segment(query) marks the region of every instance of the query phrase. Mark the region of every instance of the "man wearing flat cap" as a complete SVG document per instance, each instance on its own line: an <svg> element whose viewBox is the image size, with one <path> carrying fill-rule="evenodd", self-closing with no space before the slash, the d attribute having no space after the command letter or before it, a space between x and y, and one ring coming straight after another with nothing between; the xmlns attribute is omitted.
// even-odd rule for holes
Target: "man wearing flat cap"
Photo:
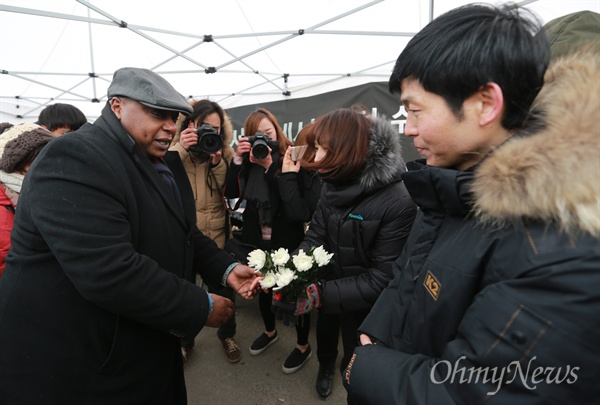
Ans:
<svg viewBox="0 0 600 405"><path fill-rule="evenodd" d="M152 71L134 68L123 68L116 71L108 91L108 102L97 120L48 144L32 165L23 184L12 235L12 245L0 284L0 404L186 404L186 395L179 338L194 336L205 326L217 327L232 315L233 302L220 296L208 294L192 282L197 271L209 285L230 285L245 299L252 299L258 281L251 268L237 263L196 228L194 203L184 185L175 183L163 160L176 129L175 122L179 113L190 114L191 108L185 99L164 79Z"/></svg>

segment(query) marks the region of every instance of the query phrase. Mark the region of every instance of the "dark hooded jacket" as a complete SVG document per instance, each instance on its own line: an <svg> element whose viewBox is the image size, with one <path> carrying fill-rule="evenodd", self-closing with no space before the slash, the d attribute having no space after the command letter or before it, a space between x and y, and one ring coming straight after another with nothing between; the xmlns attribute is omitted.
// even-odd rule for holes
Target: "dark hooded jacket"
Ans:
<svg viewBox="0 0 600 405"><path fill-rule="evenodd" d="M414 164L403 177L420 210L402 256L394 265L395 278L383 292L358 332L371 336L375 344L358 347L343 376L344 384L352 400L362 404L540 404L597 403L600 392L597 379L600 374L600 353L596 347L600 337L600 133L598 125L600 53L597 42L595 51L559 60L548 71L545 84L535 103L535 115L543 118L543 125L532 127L531 133L513 137L494 151L473 171L465 172Z"/></svg>
<svg viewBox="0 0 600 405"><path fill-rule="evenodd" d="M417 211L399 175L406 169L401 154L401 143L397 132L384 118L373 118L372 131L366 165L357 181L341 183L324 182L320 200L305 237L299 248L307 252L313 247L323 246L325 250L334 254L332 264L322 283L322 312L332 314L339 314L343 312L368 311L392 278L392 264L401 252Z"/></svg>

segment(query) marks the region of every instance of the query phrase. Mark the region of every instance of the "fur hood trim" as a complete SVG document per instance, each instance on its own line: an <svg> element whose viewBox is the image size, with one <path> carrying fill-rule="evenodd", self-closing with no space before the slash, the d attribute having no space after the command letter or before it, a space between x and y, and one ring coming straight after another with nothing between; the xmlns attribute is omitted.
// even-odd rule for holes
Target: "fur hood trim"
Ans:
<svg viewBox="0 0 600 405"><path fill-rule="evenodd" d="M230 145L232 141L233 137L233 126L230 118L228 115L226 110L224 110L224 119L223 128L224 132L223 137L223 141L224 145Z"/></svg>
<svg viewBox="0 0 600 405"><path fill-rule="evenodd" d="M369 143L369 150L366 161L365 167L361 175L360 184L365 190L370 191L377 189L400 180L400 174L407 170L402 155L402 148L399 133L385 117L372 117L371 136Z"/></svg>
<svg viewBox="0 0 600 405"><path fill-rule="evenodd" d="M556 60L547 71L544 85L533 106L533 117L541 117L542 128L533 129L528 135L514 137L496 150L478 168L474 182L475 212L481 221L502 224L526 218L554 223L564 232L571 235L584 231L600 238L600 87L600 40L575 53Z"/></svg>

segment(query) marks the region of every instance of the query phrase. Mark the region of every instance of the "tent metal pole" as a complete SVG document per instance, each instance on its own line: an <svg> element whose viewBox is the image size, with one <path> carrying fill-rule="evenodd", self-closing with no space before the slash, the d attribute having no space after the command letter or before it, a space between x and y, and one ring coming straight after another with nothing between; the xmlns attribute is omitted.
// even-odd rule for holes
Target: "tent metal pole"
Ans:
<svg viewBox="0 0 600 405"><path fill-rule="evenodd" d="M81 4L93 10L111 20L115 23L124 28L126 28L133 32L154 43L173 53L182 58L187 60L192 63L205 69L208 67L193 59L187 56L173 48L161 42L142 32L138 29L130 26L125 22L121 20L119 20L115 17L92 5L89 2L81 0L76 0Z"/></svg>
<svg viewBox="0 0 600 405"><path fill-rule="evenodd" d="M434 6L435 0L430 0L429 15L429 22L431 22L434 18Z"/></svg>

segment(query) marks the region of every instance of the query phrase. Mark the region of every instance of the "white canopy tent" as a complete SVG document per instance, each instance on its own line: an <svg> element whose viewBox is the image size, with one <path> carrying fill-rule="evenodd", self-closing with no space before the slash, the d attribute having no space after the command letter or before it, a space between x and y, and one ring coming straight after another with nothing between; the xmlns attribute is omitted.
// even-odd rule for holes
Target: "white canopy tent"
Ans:
<svg viewBox="0 0 600 405"><path fill-rule="evenodd" d="M227 108L259 103L302 98L367 83L387 81L396 58L410 38L437 15L471 1L448 0L122 0L0 0L0 122L34 122L44 106L57 102L69 103L78 106L92 122L100 113L113 72L120 67L131 66L151 69L167 78L183 95L195 98L209 97ZM516 3L531 10L544 22L569 13L582 10L600 11L600 0L527 0Z"/></svg>

